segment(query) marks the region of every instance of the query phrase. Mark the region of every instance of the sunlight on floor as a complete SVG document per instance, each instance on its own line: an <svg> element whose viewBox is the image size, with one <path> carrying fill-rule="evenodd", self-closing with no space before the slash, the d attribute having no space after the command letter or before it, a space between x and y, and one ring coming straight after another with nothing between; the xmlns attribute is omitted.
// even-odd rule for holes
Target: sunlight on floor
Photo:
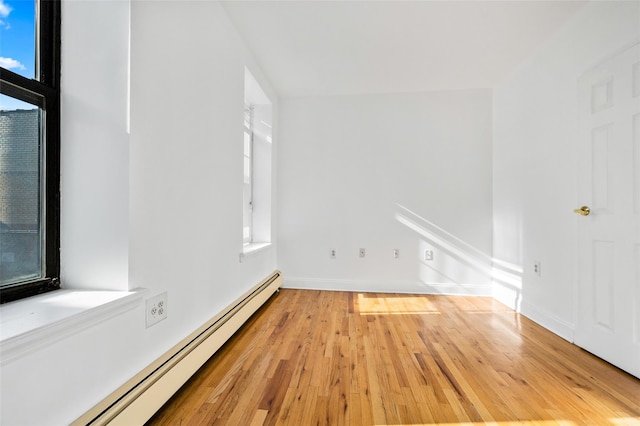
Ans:
<svg viewBox="0 0 640 426"><path fill-rule="evenodd" d="M576 423L565 420L532 420L520 421L499 422L473 422L451 423L415 423L391 424L377 425L380 426L483 426L487 425L498 426L524 426L529 425L534 426L545 426L549 425L560 426L578 426Z"/></svg>
<svg viewBox="0 0 640 426"><path fill-rule="evenodd" d="M498 421L476 422L445 423L433 423L401 424L380 424L376 426L483 426L487 425L498 426L523 426L527 425L536 426L544 426L548 425L563 426L577 426L577 424L571 421L555 420L537 420L535 421Z"/></svg>
<svg viewBox="0 0 640 426"><path fill-rule="evenodd" d="M430 302L424 298L417 298L413 296L373 296L369 294L358 293L355 310L362 315L367 315L382 314L393 315L440 314L439 310Z"/></svg>
<svg viewBox="0 0 640 426"><path fill-rule="evenodd" d="M433 423L401 424L380 424L377 426L483 426L487 425L502 426L527 426L525 425L538 426L554 425L559 426L578 426L578 424L572 421L564 420L535 420L519 421L503 421L471 422L449 423ZM612 425L636 426L640 425L640 417L622 417L620 418L610 418L609 420Z"/></svg>
<svg viewBox="0 0 640 426"><path fill-rule="evenodd" d="M358 293L357 298L354 302L354 307L355 311L362 315L383 315L426 315L441 314L440 309L424 295L400 295L396 294L382 295L370 293ZM513 311L503 305L499 304L495 307L492 303L486 309L480 304L471 304L464 302L462 298L458 299L454 298L449 298L449 302L455 305L457 309L469 314L493 314L503 312L507 312L512 313Z"/></svg>
<svg viewBox="0 0 640 426"><path fill-rule="evenodd" d="M610 418L609 420L613 425L628 426L640 426L640 417L622 417L620 418Z"/></svg>

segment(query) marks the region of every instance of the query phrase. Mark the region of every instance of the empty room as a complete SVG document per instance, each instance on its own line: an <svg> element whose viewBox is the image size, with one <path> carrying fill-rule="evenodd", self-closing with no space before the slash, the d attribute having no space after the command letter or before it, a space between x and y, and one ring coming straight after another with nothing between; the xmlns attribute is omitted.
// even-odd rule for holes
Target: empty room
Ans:
<svg viewBox="0 0 640 426"><path fill-rule="evenodd" d="M0 0L0 424L5 425L317 425L640 425L640 1L424 1Z"/></svg>

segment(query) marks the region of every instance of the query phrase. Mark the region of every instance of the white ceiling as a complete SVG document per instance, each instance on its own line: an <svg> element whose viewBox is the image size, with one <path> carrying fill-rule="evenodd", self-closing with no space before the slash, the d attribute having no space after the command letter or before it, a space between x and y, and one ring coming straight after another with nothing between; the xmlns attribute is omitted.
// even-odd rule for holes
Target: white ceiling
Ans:
<svg viewBox="0 0 640 426"><path fill-rule="evenodd" d="M394 93L493 87L585 5L585 1L334 1L327 0L315 1L232 1L222 2L231 19L280 95L284 97L378 93Z"/></svg>

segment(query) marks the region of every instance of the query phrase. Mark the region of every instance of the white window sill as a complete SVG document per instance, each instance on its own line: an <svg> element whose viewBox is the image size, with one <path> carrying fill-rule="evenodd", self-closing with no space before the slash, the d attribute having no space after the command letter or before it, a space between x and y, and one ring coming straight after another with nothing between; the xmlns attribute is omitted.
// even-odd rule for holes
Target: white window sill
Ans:
<svg viewBox="0 0 640 426"><path fill-rule="evenodd" d="M132 291L101 291L62 289L18 301L0 305L0 364L4 364L23 355L79 332L105 320L121 314L138 306L146 289L136 289Z"/></svg>
<svg viewBox="0 0 640 426"><path fill-rule="evenodd" d="M247 243L243 245L243 249L239 256L239 262L243 262L244 258L256 254L269 248L272 246L272 243Z"/></svg>

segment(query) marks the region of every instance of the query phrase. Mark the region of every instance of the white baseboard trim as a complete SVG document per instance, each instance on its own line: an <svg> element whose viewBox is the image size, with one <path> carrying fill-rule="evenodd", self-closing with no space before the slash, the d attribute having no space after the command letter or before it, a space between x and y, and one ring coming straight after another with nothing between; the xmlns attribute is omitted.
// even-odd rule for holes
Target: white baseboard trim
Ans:
<svg viewBox="0 0 640 426"><path fill-rule="evenodd" d="M116 390L72 423L71 426L96 426L141 425L146 423L153 415L214 353L281 287L282 279L280 271L276 270L201 326L183 339Z"/></svg>
<svg viewBox="0 0 640 426"><path fill-rule="evenodd" d="M520 312L521 298L520 291L510 287L500 284L502 283L494 282L492 291L492 295L493 299L518 312Z"/></svg>
<svg viewBox="0 0 640 426"><path fill-rule="evenodd" d="M575 329L574 325L554 315L543 309L541 309L522 299L520 313L548 330L568 341L572 343L574 342Z"/></svg>
<svg viewBox="0 0 640 426"><path fill-rule="evenodd" d="M283 282L283 288L315 290L390 293L423 294L459 295L480 296L491 296L492 292L492 287L490 283L484 284L431 283L425 283L418 281L380 281L358 280L329 279L315 278L288 277L284 277Z"/></svg>
<svg viewBox="0 0 640 426"><path fill-rule="evenodd" d="M552 314L544 309L540 308L533 304L526 301L522 295L520 290L508 285L504 285L499 282L494 282L492 298L519 313L557 335L570 342L574 343L575 326L567 321Z"/></svg>

